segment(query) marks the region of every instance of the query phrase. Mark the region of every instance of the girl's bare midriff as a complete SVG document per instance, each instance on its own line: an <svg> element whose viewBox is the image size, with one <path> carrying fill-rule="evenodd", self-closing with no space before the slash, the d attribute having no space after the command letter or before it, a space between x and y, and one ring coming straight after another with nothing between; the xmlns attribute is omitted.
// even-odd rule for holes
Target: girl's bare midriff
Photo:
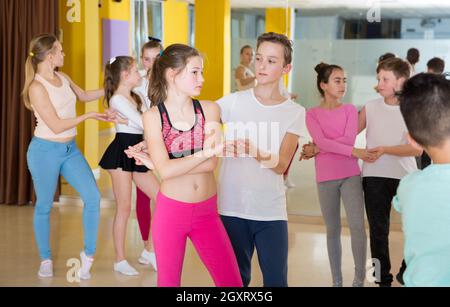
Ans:
<svg viewBox="0 0 450 307"><path fill-rule="evenodd" d="M194 203L201 202L210 198L217 194L217 187L213 172L208 173L204 173L188 175L166 180L161 183L160 190L161 193L170 198L183 202Z"/></svg>

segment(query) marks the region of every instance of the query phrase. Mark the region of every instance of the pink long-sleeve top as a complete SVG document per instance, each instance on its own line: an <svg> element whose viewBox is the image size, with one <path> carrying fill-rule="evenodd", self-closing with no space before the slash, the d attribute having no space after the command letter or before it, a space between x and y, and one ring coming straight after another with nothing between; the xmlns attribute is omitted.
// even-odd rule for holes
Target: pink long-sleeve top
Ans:
<svg viewBox="0 0 450 307"><path fill-rule="evenodd" d="M350 177L360 175L360 168L358 164L358 159L352 156L352 152L358 132L358 112L354 105L348 104L344 104L339 107L331 110L319 107L315 107L308 110L306 114L306 122L309 133L320 152L315 158L316 181L321 182L341 179Z"/></svg>

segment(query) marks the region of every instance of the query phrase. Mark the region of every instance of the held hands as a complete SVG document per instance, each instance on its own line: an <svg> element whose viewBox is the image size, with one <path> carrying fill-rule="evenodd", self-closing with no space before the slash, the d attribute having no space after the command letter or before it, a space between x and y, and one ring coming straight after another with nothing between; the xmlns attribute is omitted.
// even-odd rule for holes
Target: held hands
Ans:
<svg viewBox="0 0 450 307"><path fill-rule="evenodd" d="M136 149L135 146L140 145L138 144L134 146L129 146L129 148L123 152L127 153L126 154L128 158L134 158L136 162L137 165L143 165L147 167L148 169L152 170L156 169L148 153Z"/></svg>
<svg viewBox="0 0 450 307"><path fill-rule="evenodd" d="M378 147L370 149L365 149L353 148L352 155L357 158L369 163L372 163L378 160L385 152L384 147ZM299 160L308 160L314 157L320 152L317 146L313 143L309 142L308 144L303 145L301 155Z"/></svg>
<svg viewBox="0 0 450 307"><path fill-rule="evenodd" d="M93 112L88 112L90 113L86 113L85 118L88 119L94 119L99 121L108 122L109 122L108 116L107 115L103 113Z"/></svg>
<svg viewBox="0 0 450 307"><path fill-rule="evenodd" d="M384 154L385 154L385 150L384 147L375 147L377 148L367 149L362 149L354 148L352 152L352 155L366 162L372 163L376 161Z"/></svg>
<svg viewBox="0 0 450 307"><path fill-rule="evenodd" d="M135 151L140 152L148 153L147 144L146 140L141 142L131 147L135 150Z"/></svg>
<svg viewBox="0 0 450 307"><path fill-rule="evenodd" d="M105 113L93 112L86 113L86 119L94 119L99 121L108 122L112 122L118 124L122 124L126 125L128 124L128 120L121 117L119 115L116 111L111 109L107 109L106 111L105 109Z"/></svg>
<svg viewBox="0 0 450 307"><path fill-rule="evenodd" d="M302 151L299 160L308 160L312 158L318 154L319 152L318 148L314 143L310 142L308 144L304 144L302 147Z"/></svg>
<svg viewBox="0 0 450 307"><path fill-rule="evenodd" d="M386 153L384 147L380 146L380 147L373 148L368 150L368 152L372 154L374 158L374 160L368 162L374 162L380 158L380 157Z"/></svg>
<svg viewBox="0 0 450 307"><path fill-rule="evenodd" d="M125 119L121 117L117 111L111 108L107 108L109 109L105 109L105 113L107 116L109 122L112 122L116 124L128 125L128 119Z"/></svg>
<svg viewBox="0 0 450 307"><path fill-rule="evenodd" d="M366 149L354 148L352 151L352 155L357 158L370 163L375 162L377 158L375 154Z"/></svg>
<svg viewBox="0 0 450 307"><path fill-rule="evenodd" d="M248 139L239 139L231 141L226 141L224 146L223 155L223 156L228 157L251 157L256 158L258 155L258 148Z"/></svg>
<svg viewBox="0 0 450 307"><path fill-rule="evenodd" d="M195 155L200 156L198 155L203 155L208 158L219 157L221 157L222 156L225 149L225 144L222 142L220 142L216 144L215 143L211 146L209 147L205 147L202 151L195 154Z"/></svg>

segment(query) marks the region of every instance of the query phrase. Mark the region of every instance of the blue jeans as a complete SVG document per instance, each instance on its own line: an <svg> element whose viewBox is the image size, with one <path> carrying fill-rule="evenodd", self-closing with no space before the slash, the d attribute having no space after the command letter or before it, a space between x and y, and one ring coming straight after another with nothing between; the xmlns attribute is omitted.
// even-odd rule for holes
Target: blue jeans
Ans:
<svg viewBox="0 0 450 307"><path fill-rule="evenodd" d="M288 230L287 221L257 221L244 219L235 217L221 216L222 221L226 229L234 250L238 263L244 287L248 287L251 279L251 260L256 246L259 264L263 275L264 287L287 287L288 259Z"/></svg>
<svg viewBox="0 0 450 307"><path fill-rule="evenodd" d="M51 259L50 240L50 214L53 204L54 196L60 174L75 188L80 195L84 203L83 217L84 239L85 251L86 255L91 256L95 255L100 213L100 200L101 196L97 187L95 179L91 170L87 162L82 154L79 150L74 140L66 143L62 143L54 142L34 137L28 147L27 156L28 167L31 173L37 198L34 215L34 226L35 236L41 260Z"/></svg>

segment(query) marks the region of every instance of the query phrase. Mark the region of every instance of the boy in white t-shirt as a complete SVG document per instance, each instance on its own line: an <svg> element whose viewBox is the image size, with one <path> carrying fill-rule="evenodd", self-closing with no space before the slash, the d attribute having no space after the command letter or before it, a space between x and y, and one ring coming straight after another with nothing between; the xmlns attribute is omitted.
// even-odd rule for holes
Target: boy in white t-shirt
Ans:
<svg viewBox="0 0 450 307"><path fill-rule="evenodd" d="M283 176L295 152L300 136L305 136L305 109L282 95L279 89L280 79L291 70L292 52L292 42L284 35L273 33L265 33L258 38L256 58L256 72L257 86L253 89L234 93L221 98L218 102L221 108L222 121L226 125L227 155L222 162L219 180L219 212L232 243L238 262L244 286L249 286L251 274L251 260L256 246L260 267L263 274L264 286L273 287L287 286L287 271L288 241L286 199Z"/></svg>
<svg viewBox="0 0 450 307"><path fill-rule="evenodd" d="M383 97L367 103L360 113L360 132L366 127L367 148L378 156L374 163L363 162L362 175L366 209L370 231L370 243L372 258L379 260L381 272L381 280L375 282L381 286L390 286L394 278L390 272L391 266L389 252L389 239L391 203L396 192L401 178L417 170L417 165L414 157L422 155L422 151L409 144L407 137L408 131L401 113L397 94L402 88L405 81L409 78L410 72L408 63L398 58L390 58L380 63L377 68L378 92Z"/></svg>

